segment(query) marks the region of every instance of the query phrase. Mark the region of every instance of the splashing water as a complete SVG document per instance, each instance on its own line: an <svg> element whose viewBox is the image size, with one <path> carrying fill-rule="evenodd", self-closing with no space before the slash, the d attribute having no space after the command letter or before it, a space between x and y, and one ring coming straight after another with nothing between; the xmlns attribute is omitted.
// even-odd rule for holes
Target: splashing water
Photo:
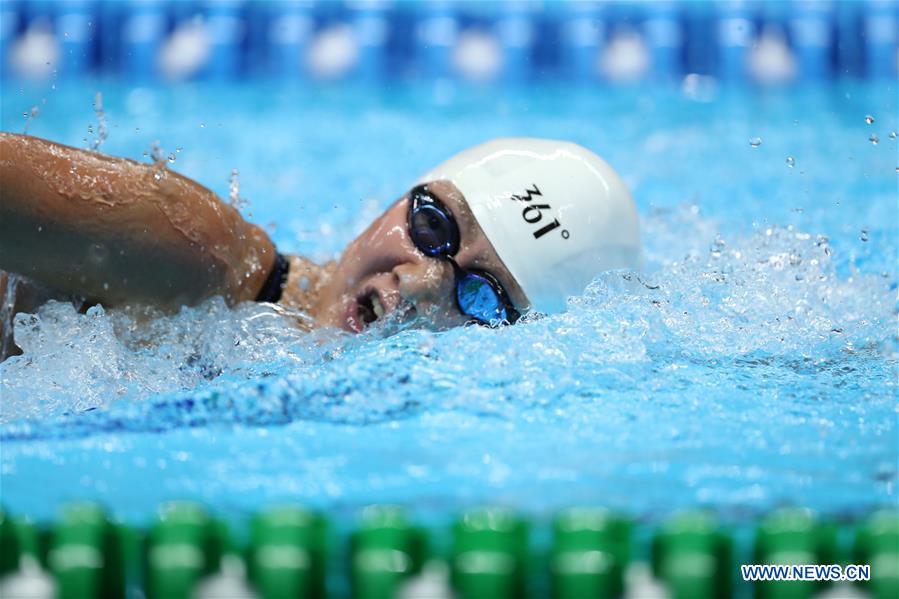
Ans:
<svg viewBox="0 0 899 599"><path fill-rule="evenodd" d="M651 270L641 275L610 273L597 278L582 296L572 298L566 314L528 319L527 325L500 330L469 328L439 333L407 328L399 339L376 339L387 331L376 329L360 339L337 335L334 348L297 328L288 317L262 305L244 304L232 313L218 298L170 317L151 311L91 309L80 315L68 303L49 303L35 315L18 315L15 324L16 341L26 353L0 365L6 387L3 421L110 406L123 397L131 402L214 383L252 381L261 374L295 370L293 377L323 389L334 383L321 380L322 372L345 373L341 389L366 394L374 391L367 377L399 356L389 349L418 343L441 354L469 337L470 351L438 357L446 371L431 381L437 390L450 373L464 374L476 352L478 363L496 366L493 386L469 388L461 378L451 384L457 391L447 407L504 412L578 389L576 373L600 364L614 372L616 364L641 365L653 354L680 356L686 361L732 363L759 360L780 368L817 368L858 352L895 360L895 342L888 330L894 303L888 279L872 275L856 275L845 281L838 277L829 241L791 228L770 228L743 239L724 240L716 234L705 250L679 241L686 223L694 240L709 224L687 209L657 214L645 222ZM396 403L385 396L352 418L352 410L320 411L326 419L381 420L395 413ZM525 377L509 363L524 364ZM500 398L506 394L519 399L510 404ZM339 356L336 370L327 365Z"/></svg>
<svg viewBox="0 0 899 599"><path fill-rule="evenodd" d="M94 98L93 108L97 121L96 137L91 140L90 149L94 151L99 151L99 150L108 137L108 127L105 113L103 107L103 99L101 91L97 91ZM92 128L89 127L89 133L93 133Z"/></svg>
<svg viewBox="0 0 899 599"><path fill-rule="evenodd" d="M157 394L193 389L203 382L217 380L225 374L248 380L265 373L281 362L301 364L315 354L316 336L304 333L290 315L264 304L245 304L234 310L228 309L219 297L194 308L185 308L177 315L167 316L149 307L107 311L96 305L82 315L69 303L51 301L34 314L19 314L15 319L15 342L26 354L0 363L0 378L6 382L0 420L72 413L109 406L120 398L142 400Z"/></svg>
<svg viewBox="0 0 899 599"><path fill-rule="evenodd" d="M165 151L158 140L152 142L149 153L149 157L152 162L157 165L165 166L166 158Z"/></svg>
<svg viewBox="0 0 899 599"><path fill-rule="evenodd" d="M37 105L33 105L29 110L23 113L23 117L25 118L25 124L23 130L23 134L27 135L28 133L29 127L34 119L38 117L40 113L40 109Z"/></svg>
<svg viewBox="0 0 899 599"><path fill-rule="evenodd" d="M239 170L234 167L231 172L229 179L229 202L231 206L240 211L249 206L250 202L245 198L241 197L240 192Z"/></svg>

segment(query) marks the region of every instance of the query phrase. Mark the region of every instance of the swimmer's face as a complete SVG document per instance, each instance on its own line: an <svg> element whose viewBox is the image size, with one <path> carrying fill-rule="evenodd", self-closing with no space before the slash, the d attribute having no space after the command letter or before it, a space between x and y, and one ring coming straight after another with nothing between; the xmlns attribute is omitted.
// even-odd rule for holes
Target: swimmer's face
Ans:
<svg viewBox="0 0 899 599"><path fill-rule="evenodd" d="M409 206L408 193L389 208L346 248L331 278L322 290L315 307L316 320L320 326L341 328L351 332L360 332L373 322L399 309L407 317L422 316L440 328L464 324L471 319L461 313L455 301L455 280L452 266L448 261L425 256L410 239L407 221ZM477 269L490 273L506 291L513 305L520 310L527 305L526 296L501 261L472 214L462 195L452 183L445 181L428 183L428 190L450 210L458 226L460 237L459 251L453 256L462 269Z"/></svg>

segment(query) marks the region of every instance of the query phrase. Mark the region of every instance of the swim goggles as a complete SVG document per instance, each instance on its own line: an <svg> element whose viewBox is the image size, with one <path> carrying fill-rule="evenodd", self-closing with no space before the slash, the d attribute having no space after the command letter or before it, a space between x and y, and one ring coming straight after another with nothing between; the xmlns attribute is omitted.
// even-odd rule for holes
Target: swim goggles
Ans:
<svg viewBox="0 0 899 599"><path fill-rule="evenodd" d="M412 189L409 194L408 228L412 242L426 256L448 261L453 267L455 278L455 297L458 309L479 324L492 325L503 323L513 324L520 316L500 283L487 271L461 268L452 257L459 251L460 237L459 230L452 213L446 205L429 192L426 183Z"/></svg>

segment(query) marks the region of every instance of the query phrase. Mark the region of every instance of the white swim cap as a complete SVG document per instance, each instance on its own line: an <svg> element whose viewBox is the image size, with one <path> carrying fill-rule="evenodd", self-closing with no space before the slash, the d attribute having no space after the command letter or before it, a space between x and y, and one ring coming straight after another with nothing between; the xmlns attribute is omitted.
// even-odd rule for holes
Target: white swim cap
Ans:
<svg viewBox="0 0 899 599"><path fill-rule="evenodd" d="M581 293L596 275L606 270L639 267L641 256L638 215L633 199L621 179L608 164L589 150L571 142L529 138L501 138L464 150L430 171L420 182L448 180L459 189L494 249L527 296L531 309L546 312L563 310L567 296Z"/></svg>

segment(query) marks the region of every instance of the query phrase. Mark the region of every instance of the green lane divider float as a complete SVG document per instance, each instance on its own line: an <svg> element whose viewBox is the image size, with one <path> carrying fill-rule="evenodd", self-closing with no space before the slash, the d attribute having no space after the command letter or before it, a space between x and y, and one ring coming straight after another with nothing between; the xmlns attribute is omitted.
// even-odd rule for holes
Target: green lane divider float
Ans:
<svg viewBox="0 0 899 599"><path fill-rule="evenodd" d="M0 509L0 596L27 596L43 599L108 599L131 596L152 599L267 599L347 597L346 591L336 596L327 585L331 564L348 550L348 584L333 587L348 589L351 599L412 599L408 589L430 588L434 597L464 599L604 599L658 592L660 585L670 599L726 599L734 596L734 583L741 584L739 596L760 599L813 599L822 591L850 589L846 582L827 590L824 583L800 581L758 582L751 588L740 581L739 563L795 565L851 563L870 566L871 580L859 583L856 593L871 599L899 598L899 510L877 511L847 531L843 545L852 558L839 559L838 527L803 509L777 510L760 520L745 556L735 560L732 537L709 512L689 511L662 522L650 537L651 577L642 565L631 570L633 525L625 516L601 508L583 507L560 510L551 521L547 550L533 552L530 544L531 524L517 512L501 508L479 508L462 513L450 527L445 555L436 555L430 545L431 536L443 538L438 530L430 533L415 525L406 509L394 506L372 506L363 510L345 545L334 542L332 528L324 515L294 505L263 509L251 519L243 549L235 544L225 523L194 503L166 503L145 531L118 524L97 504L83 503L66 506L55 521L44 526Z"/></svg>
<svg viewBox="0 0 899 599"><path fill-rule="evenodd" d="M351 536L350 578L353 599L377 599L396 596L402 583L409 577L421 572L426 552L426 540L424 531L412 525L404 509L394 506L372 506L363 511L359 526Z"/></svg>
<svg viewBox="0 0 899 599"><path fill-rule="evenodd" d="M323 599L327 596L325 583L327 523L322 515L295 506L280 506L265 510L254 517L251 526L251 537L247 560L250 579L255 587L260 599L279 599L283 597L307 597L311 599Z"/></svg>
<svg viewBox="0 0 899 599"><path fill-rule="evenodd" d="M652 545L652 565L654 576L665 583L673 599L724 599L731 596L731 580L734 575L731 538L719 526L716 520L709 514L702 512L689 512L678 515L664 524L654 538Z"/></svg>
<svg viewBox="0 0 899 599"><path fill-rule="evenodd" d="M836 528L829 524L819 522L810 510L798 508L791 508L777 511L764 518L757 531L754 554L756 564L798 565L807 564L836 564ZM823 588L823 583L816 581L760 581L755 585L757 599L810 599Z"/></svg>
<svg viewBox="0 0 899 599"><path fill-rule="evenodd" d="M19 540L13 523L4 510L0 510L0 578L18 569L20 552Z"/></svg>
<svg viewBox="0 0 899 599"><path fill-rule="evenodd" d="M214 522L205 509L198 505L190 503L173 502L161 507L157 521L151 526L148 535L146 553L146 587L148 599L190 599L198 582L218 569L224 549L225 540L222 533L222 527Z"/></svg>
<svg viewBox="0 0 899 599"><path fill-rule="evenodd" d="M899 510L884 510L875 513L862 523L856 530L853 558L854 564L869 564L871 568L871 580L861 585L871 594L872 599L896 599L899 595Z"/></svg>
<svg viewBox="0 0 899 599"><path fill-rule="evenodd" d="M451 576L454 588L459 599L508 599L524 597L526 589L525 573L529 554L529 529L524 519L510 510L499 508L480 508L468 512L456 521L452 529L453 544L451 560Z"/></svg>
<svg viewBox="0 0 899 599"><path fill-rule="evenodd" d="M95 504L75 504L64 509L60 518L53 530L47 561L51 572L56 582L58 599L80 599L91 597L110 599L122 596L125 588L124 569L124 555L120 538L104 510Z"/></svg>
<svg viewBox="0 0 899 599"><path fill-rule="evenodd" d="M626 519L605 509L595 508L570 508L559 513L553 521L553 543L550 556L550 574L553 599L579 599L583 598L604 599L622 596L624 589L623 575L629 560L630 550L630 524Z"/></svg>

